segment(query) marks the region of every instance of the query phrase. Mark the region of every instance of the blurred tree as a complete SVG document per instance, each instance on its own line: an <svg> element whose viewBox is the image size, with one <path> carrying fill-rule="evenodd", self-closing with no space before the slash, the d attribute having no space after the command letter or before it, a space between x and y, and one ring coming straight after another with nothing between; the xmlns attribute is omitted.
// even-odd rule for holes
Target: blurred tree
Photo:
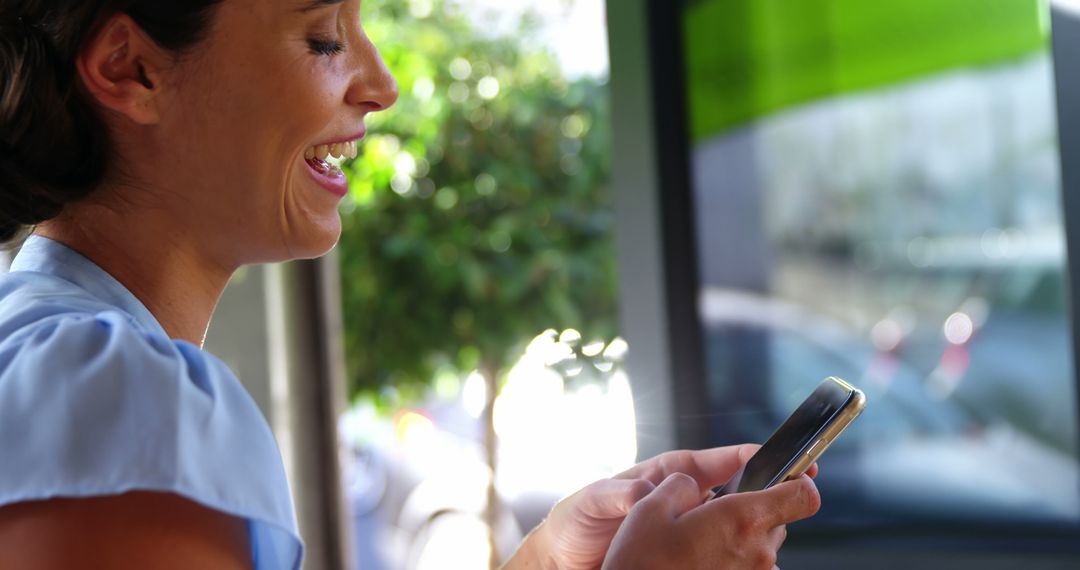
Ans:
<svg viewBox="0 0 1080 570"><path fill-rule="evenodd" d="M344 232L340 245L350 395L376 393L387 386L414 391L429 385L440 372L463 373L478 369L492 381L520 356L525 345L543 329L578 329L586 341L614 336L615 275L609 199L610 129L607 89L603 81L586 78L568 82L549 52L530 46L536 19L525 16L512 36L479 29L452 4L441 0L366 0L365 26L398 81L402 95L394 109L368 117L370 133L358 158L345 166L352 189L343 209Z"/></svg>
<svg viewBox="0 0 1080 570"><path fill-rule="evenodd" d="M480 370L488 384L484 415L486 460L493 473L496 464L493 404L501 373L521 355L526 344L544 329L576 329L588 340L613 336L615 271L611 237L612 215L609 205L610 131L606 85L592 79L566 80L550 53L529 46L536 20L525 16L513 36L475 29L473 21L442 0L367 0L364 18L370 35L397 79L402 95L395 109L369 117L370 131L358 158L345 166L350 175L350 199L345 203L340 251L350 394L390 387L416 391L430 384L442 371L459 378L465 371ZM495 533L497 497L493 479L489 481L486 520ZM499 563L492 547L492 568Z"/></svg>

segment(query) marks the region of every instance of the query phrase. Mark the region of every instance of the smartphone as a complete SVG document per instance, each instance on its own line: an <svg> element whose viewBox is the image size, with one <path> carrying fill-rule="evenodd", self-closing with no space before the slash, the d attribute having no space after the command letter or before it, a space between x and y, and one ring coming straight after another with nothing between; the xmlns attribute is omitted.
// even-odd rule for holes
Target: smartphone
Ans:
<svg viewBox="0 0 1080 570"><path fill-rule="evenodd" d="M864 393L840 378L828 376L772 435L746 464L725 484L716 488L713 498L732 493L762 490L805 473L824 452L864 409L866 400Z"/></svg>

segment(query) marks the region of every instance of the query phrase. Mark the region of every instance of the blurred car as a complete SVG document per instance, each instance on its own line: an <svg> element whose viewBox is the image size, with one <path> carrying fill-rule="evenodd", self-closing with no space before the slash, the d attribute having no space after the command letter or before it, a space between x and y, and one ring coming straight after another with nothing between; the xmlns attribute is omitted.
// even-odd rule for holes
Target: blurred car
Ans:
<svg viewBox="0 0 1080 570"><path fill-rule="evenodd" d="M778 300L731 290L709 289L701 297L713 438L717 444L745 441L763 441L825 376L836 375L855 383L867 393L867 410L822 459L817 483L825 501L821 512L808 526L920 524L930 521L972 521L982 525L1021 524L1074 525L1080 521L1080 475L1076 457L1029 435L1030 429L998 420L982 421L955 399L937 397L933 385L892 352L879 350L871 343L851 335L839 324Z"/></svg>

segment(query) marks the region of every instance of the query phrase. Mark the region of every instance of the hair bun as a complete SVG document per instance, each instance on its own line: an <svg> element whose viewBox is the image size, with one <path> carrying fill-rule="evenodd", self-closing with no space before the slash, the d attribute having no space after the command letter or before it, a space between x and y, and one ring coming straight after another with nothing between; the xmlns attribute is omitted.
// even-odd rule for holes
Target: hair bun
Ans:
<svg viewBox="0 0 1080 570"><path fill-rule="evenodd" d="M25 111L23 102L34 91L32 86L36 81L32 74L35 60L40 60L40 42L33 30L22 24L21 19L0 18L0 242L7 242L15 237L32 216L26 216L32 208L27 207L28 193L23 190L29 186L17 165L17 146L29 125L29 116Z"/></svg>
<svg viewBox="0 0 1080 570"><path fill-rule="evenodd" d="M22 137L30 123L30 117L24 112L25 100L40 92L42 79L41 73L46 54L42 36L31 26L24 24L19 19L14 22L8 21L0 21L0 76L3 80L0 90L0 142L5 146L4 151L11 151Z"/></svg>
<svg viewBox="0 0 1080 570"><path fill-rule="evenodd" d="M100 177L104 162L93 135L98 125L97 117L73 91L74 64L72 56L65 57L57 53L47 33L20 18L0 15L0 243L17 236L22 227L39 223L58 215L64 205L85 195Z"/></svg>

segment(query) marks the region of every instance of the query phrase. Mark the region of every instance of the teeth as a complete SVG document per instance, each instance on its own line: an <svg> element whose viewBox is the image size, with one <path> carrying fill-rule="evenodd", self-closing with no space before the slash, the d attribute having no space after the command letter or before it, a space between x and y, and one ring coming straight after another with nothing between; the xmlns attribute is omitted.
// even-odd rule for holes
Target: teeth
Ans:
<svg viewBox="0 0 1080 570"><path fill-rule="evenodd" d="M318 145L307 149L304 156L306 160L311 160L316 159L326 162L328 158L345 159L357 158L358 154L358 148L357 141L350 141L346 142L324 145Z"/></svg>

